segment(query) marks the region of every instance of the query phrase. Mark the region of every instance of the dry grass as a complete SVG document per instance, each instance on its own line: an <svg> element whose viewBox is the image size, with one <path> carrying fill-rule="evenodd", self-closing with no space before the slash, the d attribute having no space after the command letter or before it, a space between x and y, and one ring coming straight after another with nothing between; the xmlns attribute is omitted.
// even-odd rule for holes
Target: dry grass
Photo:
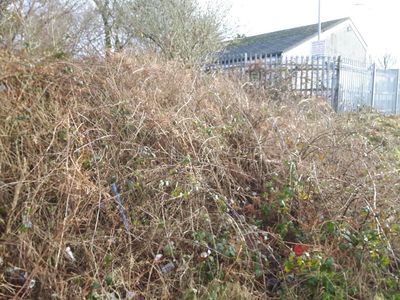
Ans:
<svg viewBox="0 0 400 300"><path fill-rule="evenodd" d="M400 124L398 119L382 117L371 112L354 115L336 115L319 99L306 99L296 103L289 94L282 94L279 102L270 100L271 91L260 92L219 76L207 75L186 69L178 63L157 61L154 57L135 59L118 56L109 61L51 62L42 65L2 53L0 60L1 103L0 112L0 255L1 261L0 298L75 299L263 299L267 298L302 299L370 299L376 296L398 295L399 216L398 211L399 191ZM111 186L116 183L129 227L127 233ZM292 247L299 244L308 245L307 253L296 257ZM160 271L171 261L176 268L167 274ZM205 259L201 257L208 249L212 253ZM156 254L164 254L160 260L155 260ZM65 250L71 248L73 260Z"/></svg>

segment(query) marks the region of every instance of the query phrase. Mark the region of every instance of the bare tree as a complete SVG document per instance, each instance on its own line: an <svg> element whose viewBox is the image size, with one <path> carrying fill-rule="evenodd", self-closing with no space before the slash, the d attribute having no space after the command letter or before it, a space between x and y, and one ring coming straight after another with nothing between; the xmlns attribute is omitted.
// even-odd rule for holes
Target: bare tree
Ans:
<svg viewBox="0 0 400 300"><path fill-rule="evenodd" d="M101 26L101 34L103 37L102 43L105 50L106 54L112 51L118 51L124 48L134 37L134 29L130 21L129 17L131 14L128 10L132 9L135 0L93 0L95 7L95 11L100 18Z"/></svg>
<svg viewBox="0 0 400 300"><path fill-rule="evenodd" d="M2 12L0 18L0 42L2 46L11 50L26 51L33 55L39 54L43 56L52 55L63 55L72 52L77 43L77 37L75 11L78 8L79 0L9 0L1 3Z"/></svg>
<svg viewBox="0 0 400 300"><path fill-rule="evenodd" d="M379 60L378 58L378 62L381 68L382 68L385 70L392 68L397 63L397 59L391 54L389 53L385 53Z"/></svg>
<svg viewBox="0 0 400 300"><path fill-rule="evenodd" d="M11 4L12 0L4 0L0 1L0 24L2 24L7 15L9 8Z"/></svg>
<svg viewBox="0 0 400 300"><path fill-rule="evenodd" d="M186 62L195 63L221 48L226 31L224 12L220 10L215 6L202 7L197 0L136 0L130 14L129 18L133 24L137 40L144 45L159 52L168 58L173 59L177 58Z"/></svg>
<svg viewBox="0 0 400 300"><path fill-rule="evenodd" d="M110 49L112 48L112 42L111 40L112 36L113 16L113 10L114 6L112 4L116 1L110 2L110 0L94 0L97 10L100 14L103 25L104 34L105 48L109 50Z"/></svg>
<svg viewBox="0 0 400 300"><path fill-rule="evenodd" d="M225 22L225 12L216 6L205 6L200 4L199 0L94 0L90 1L74 0L0 0L0 44L12 50L23 50L35 55L39 55L90 54L96 53L101 55L127 48L154 50L169 59L179 59L183 61L193 63L220 49L226 31Z"/></svg>

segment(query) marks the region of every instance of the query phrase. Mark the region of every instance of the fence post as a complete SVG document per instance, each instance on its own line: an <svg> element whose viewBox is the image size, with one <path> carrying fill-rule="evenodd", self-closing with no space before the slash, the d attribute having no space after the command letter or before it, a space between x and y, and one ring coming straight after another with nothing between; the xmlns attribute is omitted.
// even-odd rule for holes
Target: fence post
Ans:
<svg viewBox="0 0 400 300"><path fill-rule="evenodd" d="M336 79L333 101L333 108L335 112L339 112L339 99L340 85L340 81L341 63L341 56L338 56L337 60L336 75Z"/></svg>
<svg viewBox="0 0 400 300"><path fill-rule="evenodd" d="M398 110L399 92L400 78L400 69L398 69L397 72L397 79L396 92L395 103L394 110L394 114L396 115L398 114L397 110Z"/></svg>
<svg viewBox="0 0 400 300"><path fill-rule="evenodd" d="M374 63L373 66L372 83L371 104L371 108L374 108L375 104L375 90L376 86L375 88L376 76L376 63Z"/></svg>

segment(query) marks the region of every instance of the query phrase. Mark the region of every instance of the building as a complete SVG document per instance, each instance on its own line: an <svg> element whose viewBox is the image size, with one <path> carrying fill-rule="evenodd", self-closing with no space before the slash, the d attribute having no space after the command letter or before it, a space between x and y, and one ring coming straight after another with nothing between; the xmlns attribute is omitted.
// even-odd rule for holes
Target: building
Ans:
<svg viewBox="0 0 400 300"><path fill-rule="evenodd" d="M247 37L237 39L233 41L227 46L222 55L225 58L237 57L245 55L250 60L257 55L258 57L273 56L283 57L306 56L339 56L361 62L366 62L367 58L367 46L363 38L350 18L344 18L321 23L321 35L320 42L318 42L318 24L310 25Z"/></svg>
<svg viewBox="0 0 400 300"><path fill-rule="evenodd" d="M293 91L306 97L311 97L315 96L325 98L337 112L350 111L357 111L364 107L371 107L384 114L400 114L400 70L381 70L376 68L376 64L367 61L367 46L363 38L350 18L344 18L321 23L321 37L318 42L318 24L310 25L237 39L228 43L224 51L218 54L215 62L207 68L226 70L229 74L238 76L242 79L256 83L256 87L268 86Z"/></svg>

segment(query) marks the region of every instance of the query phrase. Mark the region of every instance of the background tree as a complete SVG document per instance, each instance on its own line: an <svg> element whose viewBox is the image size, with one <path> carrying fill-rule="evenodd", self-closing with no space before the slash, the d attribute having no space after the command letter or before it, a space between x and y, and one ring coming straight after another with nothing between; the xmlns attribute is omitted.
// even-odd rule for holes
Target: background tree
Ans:
<svg viewBox="0 0 400 300"><path fill-rule="evenodd" d="M397 62L397 60L392 54L388 53L385 53L379 60L378 58L378 63L382 69L386 70L394 67Z"/></svg>
<svg viewBox="0 0 400 300"><path fill-rule="evenodd" d="M3 0L1 1L0 2L0 24L3 24L5 22L8 15L8 11L10 7L12 0Z"/></svg>
<svg viewBox="0 0 400 300"><path fill-rule="evenodd" d="M98 24L97 29L93 26L90 31L94 37L102 36L102 39L97 41L97 50L101 51L102 47L106 54L112 51L119 51L127 47L135 38L135 33L132 21L130 19L133 14L131 10L135 8L134 4L136 0L93 0L94 7L93 12L99 18L94 17L91 21L92 24ZM89 4L88 11L91 9Z"/></svg>
<svg viewBox="0 0 400 300"><path fill-rule="evenodd" d="M10 0L2 3L0 19L0 42L2 46L10 50L25 51L32 55L58 55L73 54L79 40L78 35L77 24L76 13L80 3L79 0L73 1L69 0Z"/></svg>
<svg viewBox="0 0 400 300"><path fill-rule="evenodd" d="M185 62L194 63L221 49L223 40L227 34L226 21L223 9L219 8L215 5L201 6L197 0L137 0L134 3L129 16L127 16L131 21L136 37L136 42L160 53L169 59L180 59Z"/></svg>
<svg viewBox="0 0 400 300"><path fill-rule="evenodd" d="M51 55L59 57L66 55L103 55L111 52L129 49L154 51L169 59L179 59L185 62L195 63L220 49L226 33L226 27L225 10L220 8L216 3L206 5L198 0L94 0L90 1L74 0L0 0L0 42L2 46L11 50L26 51L33 55Z"/></svg>

